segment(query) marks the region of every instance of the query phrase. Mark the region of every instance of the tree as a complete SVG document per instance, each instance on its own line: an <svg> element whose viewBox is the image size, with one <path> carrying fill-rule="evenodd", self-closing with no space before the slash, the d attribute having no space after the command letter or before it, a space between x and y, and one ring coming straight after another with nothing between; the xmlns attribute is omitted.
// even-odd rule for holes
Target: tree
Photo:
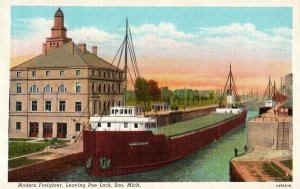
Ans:
<svg viewBox="0 0 300 189"><path fill-rule="evenodd" d="M161 91L158 86L158 83L154 80L148 80L147 84L148 82L148 84L150 95L150 99L153 101L159 101L161 97Z"/></svg>
<svg viewBox="0 0 300 189"><path fill-rule="evenodd" d="M143 78L140 77L136 79L135 84L135 92L136 98L138 103L144 103L144 107L146 110L147 106L147 102L151 101L150 100L150 92L149 87L147 81Z"/></svg>
<svg viewBox="0 0 300 189"><path fill-rule="evenodd" d="M170 104L171 104L171 99L173 95L172 91L167 88L169 87L163 87L159 90L161 90L161 100L162 102L166 102Z"/></svg>

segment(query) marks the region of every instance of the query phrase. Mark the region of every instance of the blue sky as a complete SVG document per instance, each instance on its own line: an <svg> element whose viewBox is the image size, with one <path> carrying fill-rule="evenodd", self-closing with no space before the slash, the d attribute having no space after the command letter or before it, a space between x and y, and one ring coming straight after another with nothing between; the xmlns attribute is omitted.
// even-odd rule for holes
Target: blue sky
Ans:
<svg viewBox="0 0 300 189"><path fill-rule="evenodd" d="M108 31L124 27L125 19L127 16L131 25L139 25L147 23L157 24L163 22L169 22L175 24L178 30L185 32L193 32L199 27L207 27L225 25L233 23L253 23L258 30L265 30L269 28L282 27L292 28L292 8L239 8L217 7L213 8L201 7L61 7L65 15L66 24L68 25L68 29L72 29L84 26L90 26L101 27ZM30 31L14 29L21 27L14 24L17 24L19 19L26 19L39 18L52 19L57 7L47 7L15 6L11 8L12 28L12 36L24 35Z"/></svg>
<svg viewBox="0 0 300 189"><path fill-rule="evenodd" d="M291 72L292 54L292 8L284 7L255 7L251 8L239 7L104 7L61 7L65 17L65 25L68 30L67 35L76 43L87 43L88 51L92 45L98 45L98 55L109 62L112 60L125 35L125 19L128 17L140 70L147 79L156 79L161 86L165 85L175 88L189 87L194 88L222 88L227 69L230 61L237 74L237 82L244 88L256 90L259 85L259 90L263 91L265 87L264 81L270 76L277 79ZM19 57L28 55L35 56L42 52L42 44L46 38L51 36L51 28L53 24L53 16L58 7L44 6L12 6L11 11L11 53L12 57ZM190 78L194 78L191 82Z"/></svg>

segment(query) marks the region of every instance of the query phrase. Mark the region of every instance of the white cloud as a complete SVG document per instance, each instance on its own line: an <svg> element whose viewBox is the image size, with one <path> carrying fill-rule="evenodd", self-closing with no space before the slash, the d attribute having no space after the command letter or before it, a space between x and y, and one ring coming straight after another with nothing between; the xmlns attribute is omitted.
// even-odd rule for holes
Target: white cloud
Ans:
<svg viewBox="0 0 300 189"><path fill-rule="evenodd" d="M131 30L133 34L140 36L146 35L150 34L165 38L171 38L181 40L185 39L189 39L195 37L195 35L194 34L186 33L179 31L177 29L175 25L171 23L167 23L163 22L164 23L159 23L158 25L150 24L144 24L140 26L136 27L135 26L131 26Z"/></svg>
<svg viewBox="0 0 300 189"><path fill-rule="evenodd" d="M19 23L17 24L17 28L13 28L21 31L18 32L21 33L25 33L25 31L27 35L23 35L17 36L12 38L11 42L11 46L12 56L19 56L31 54L40 54L42 49L42 44L45 40L46 37L50 37L51 33L51 28L53 24L53 20L49 20L42 18L37 18L35 19L25 19L19 20Z"/></svg>
<svg viewBox="0 0 300 189"><path fill-rule="evenodd" d="M252 61L272 60L289 62L291 59L291 29L283 27L277 28L271 28L265 31L258 30L254 24L250 23L243 24L237 23L215 27L201 27L195 32L191 33L179 31L173 23L163 23L156 24L145 24L138 26L131 26L131 29L137 57L141 56L146 57L156 56L163 57L176 57L180 59L190 58L212 60L225 61L229 60L233 61L237 60ZM124 36L117 31L116 32L106 31L100 28L94 27L82 27L68 30L68 37L72 38L75 43L82 42L87 43L88 47L95 45L99 46L98 51L100 56L113 57L121 44ZM17 38L12 38L12 55L20 55L36 53L40 53L42 45L46 37L50 37L50 30L54 21L40 18L29 20L22 20L24 26L24 22L27 30L34 31L21 39Z"/></svg>

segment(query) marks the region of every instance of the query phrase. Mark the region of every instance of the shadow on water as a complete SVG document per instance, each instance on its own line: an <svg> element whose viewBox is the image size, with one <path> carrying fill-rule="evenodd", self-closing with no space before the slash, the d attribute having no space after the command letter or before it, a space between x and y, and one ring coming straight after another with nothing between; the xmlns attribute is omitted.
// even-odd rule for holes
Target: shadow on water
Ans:
<svg viewBox="0 0 300 189"><path fill-rule="evenodd" d="M85 171L83 166L77 167L61 174L54 178L53 181L82 182L158 182L186 182L190 181L194 182L225 181L230 181L229 170L229 161L234 155L234 148L236 147L239 151L239 153L243 153L244 146L246 143L246 126L244 126L237 128L226 134L218 140L210 144L196 152L182 159L168 165L160 169L154 170L152 171L135 174L121 176L107 177L97 177L89 176ZM258 113L249 111L247 116L252 117Z"/></svg>

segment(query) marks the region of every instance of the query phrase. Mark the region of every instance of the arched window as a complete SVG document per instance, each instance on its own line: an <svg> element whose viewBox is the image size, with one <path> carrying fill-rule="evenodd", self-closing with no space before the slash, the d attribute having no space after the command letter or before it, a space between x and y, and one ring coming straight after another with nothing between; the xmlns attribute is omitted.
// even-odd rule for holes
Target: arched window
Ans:
<svg viewBox="0 0 300 189"><path fill-rule="evenodd" d="M62 84L62 86L61 84L58 88L58 92L61 93L66 93L67 91L67 90L66 86Z"/></svg>
<svg viewBox="0 0 300 189"><path fill-rule="evenodd" d="M44 93L52 93L52 87L50 85L46 85L44 88Z"/></svg>
<svg viewBox="0 0 300 189"><path fill-rule="evenodd" d="M30 93L38 93L38 87L36 85L32 85L30 89Z"/></svg>

